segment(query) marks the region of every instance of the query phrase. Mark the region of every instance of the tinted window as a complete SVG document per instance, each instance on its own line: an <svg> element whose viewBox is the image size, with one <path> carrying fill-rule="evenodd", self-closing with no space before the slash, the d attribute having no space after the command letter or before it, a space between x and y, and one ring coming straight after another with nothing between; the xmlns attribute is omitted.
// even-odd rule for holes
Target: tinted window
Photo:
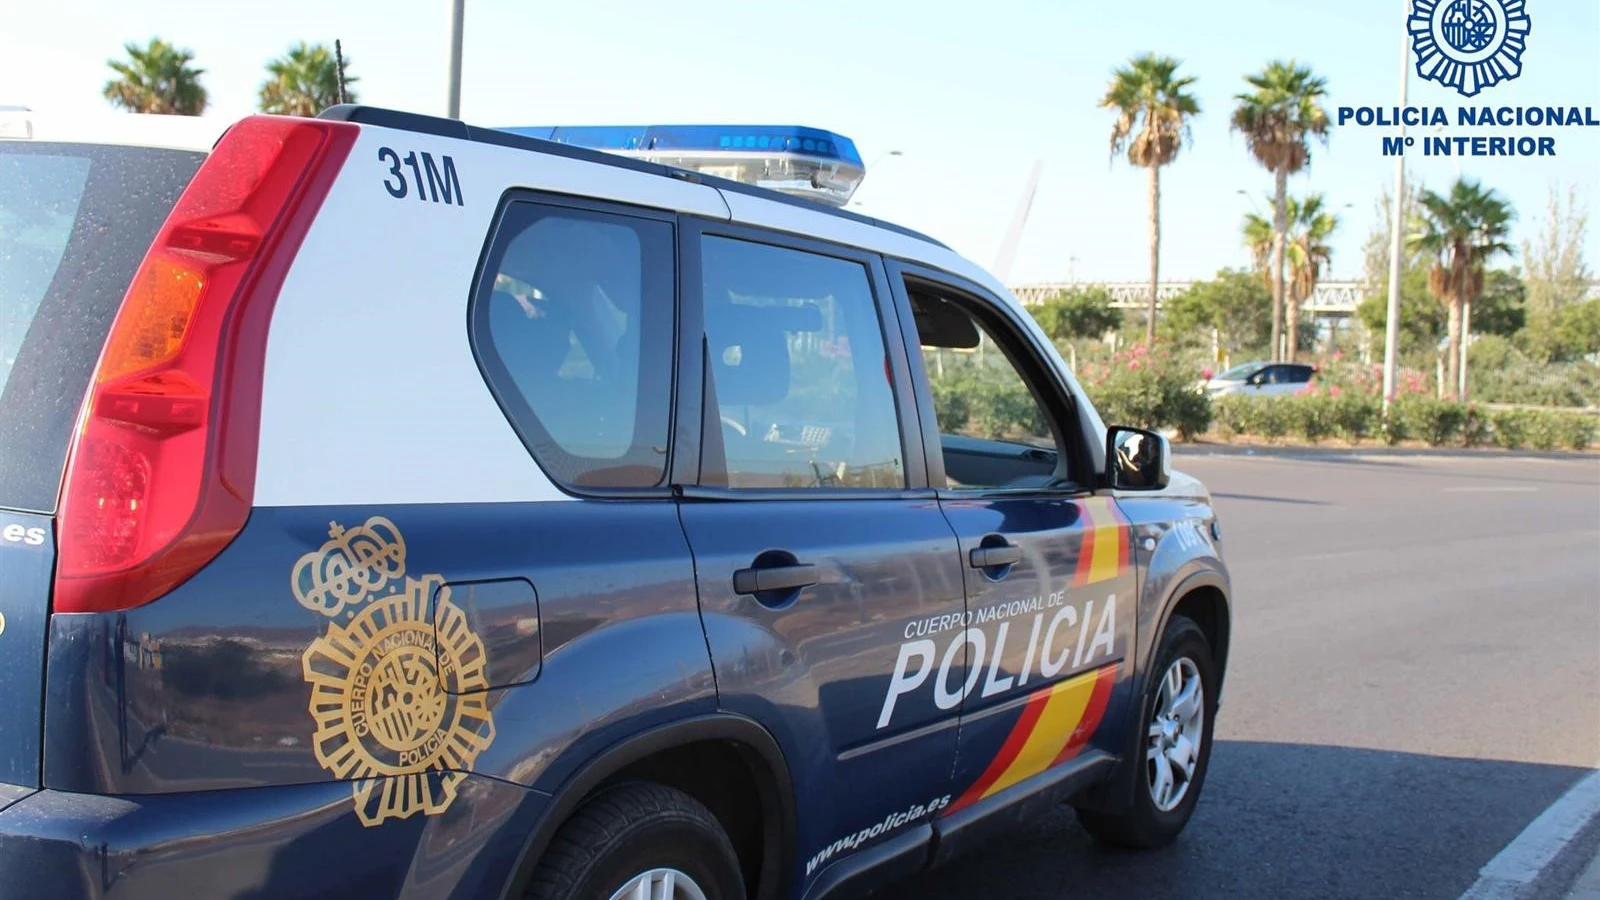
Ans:
<svg viewBox="0 0 1600 900"><path fill-rule="evenodd" d="M1062 433L1050 414L1039 388L1025 374L1018 355L1027 352L1014 338L970 312L964 305L921 288L911 287L910 296L939 426L947 486L954 489L1022 488L1042 487L1069 477L1067 458L1058 436Z"/></svg>
<svg viewBox="0 0 1600 900"><path fill-rule="evenodd" d="M488 277L474 310L475 333L490 383L529 448L552 477L575 487L655 487L664 481L668 435L674 317L674 229L668 222L522 203L509 207L489 260Z"/></svg>
<svg viewBox="0 0 1600 900"><path fill-rule="evenodd" d="M1259 362L1252 362L1235 366L1215 376L1215 380L1222 381L1242 381L1262 368L1263 364Z"/></svg>
<svg viewBox="0 0 1600 900"><path fill-rule="evenodd" d="M1282 384L1303 383L1309 380L1310 374L1310 369L1306 367L1287 365L1275 365L1268 369L1263 379L1263 383L1270 384Z"/></svg>
<svg viewBox="0 0 1600 900"><path fill-rule="evenodd" d="M43 298L57 272L69 241L88 176L90 161L83 157L44 155L21 156L9 154L0 158L0 242L0 391L6 385L25 336Z"/></svg>
<svg viewBox="0 0 1600 900"><path fill-rule="evenodd" d="M884 338L868 271L858 262L757 243L707 236L702 243L704 314L710 359L710 391L720 423L726 471L707 461L705 483L737 487L823 487L900 488L905 486L898 420L888 372Z"/></svg>
<svg viewBox="0 0 1600 900"><path fill-rule="evenodd" d="M44 512L54 511L67 449L82 400L104 339L133 275L171 207L204 158L197 152L36 142L0 141L0 505Z"/></svg>

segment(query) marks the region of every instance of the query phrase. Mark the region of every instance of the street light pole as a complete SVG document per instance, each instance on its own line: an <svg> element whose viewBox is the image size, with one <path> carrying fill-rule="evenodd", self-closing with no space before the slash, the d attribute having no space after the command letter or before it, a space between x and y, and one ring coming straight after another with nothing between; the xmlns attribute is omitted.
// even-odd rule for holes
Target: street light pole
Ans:
<svg viewBox="0 0 1600 900"><path fill-rule="evenodd" d="M1402 254L1403 250L1403 203L1405 188L1404 155L1397 153L1395 163L1394 193L1391 199L1391 237L1388 297L1386 316L1382 409L1386 417L1395 392L1397 374ZM1400 91L1400 108L1407 105L1410 61L1410 46L1409 23L1402 31L1402 45ZM1402 0L1403 12L1409 21L1409 0ZM1402 118L1400 135L1404 144L1405 126Z"/></svg>
<svg viewBox="0 0 1600 900"><path fill-rule="evenodd" d="M450 119L460 119L460 96L463 38L464 0L452 0L451 17L451 41L449 63L447 114Z"/></svg>

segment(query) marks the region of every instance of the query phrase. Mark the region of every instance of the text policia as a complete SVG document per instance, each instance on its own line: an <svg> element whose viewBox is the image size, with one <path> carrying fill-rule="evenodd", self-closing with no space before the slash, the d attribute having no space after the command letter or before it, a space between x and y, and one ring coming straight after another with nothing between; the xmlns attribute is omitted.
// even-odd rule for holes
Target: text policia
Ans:
<svg viewBox="0 0 1600 900"><path fill-rule="evenodd" d="M940 811L949 805L952 799L950 795L945 795L926 804L917 804L907 810L888 815L880 822L846 837L836 840L813 856L807 863L806 873L809 877L825 862L843 850L854 850L866 841Z"/></svg>
<svg viewBox="0 0 1600 900"><path fill-rule="evenodd" d="M1060 592L996 604L972 612L915 619L905 627L906 642L902 643L876 726L879 730L889 726L899 698L919 689L928 681L937 657L939 664L932 688L936 707L945 710L953 709L983 681L980 696L986 697L1024 686L1035 673L1047 679L1091 663L1098 655L1113 656L1116 630L1116 594L1109 594L1100 604L1096 621L1096 600L1087 600L1081 611ZM1033 613L1024 663L1016 675L1000 675L1000 666L1013 620L1024 616ZM964 658L962 650L970 645L972 653L964 681L951 686L952 667ZM950 640L941 655L932 635L963 629ZM999 621L992 649L985 631L975 626Z"/></svg>
<svg viewBox="0 0 1600 900"><path fill-rule="evenodd" d="M1443 107L1408 106L1404 107L1339 107L1337 115L1338 126L1392 128L1405 127L1437 130L1452 126L1461 129L1539 129L1600 126L1600 118L1593 107L1563 106L1530 106L1522 107L1464 106L1456 109L1452 118ZM1420 139L1423 156L1557 156L1556 137L1532 135L1525 133L1490 136L1429 134L1382 137L1381 148L1384 156L1404 155L1406 148L1417 146Z"/></svg>

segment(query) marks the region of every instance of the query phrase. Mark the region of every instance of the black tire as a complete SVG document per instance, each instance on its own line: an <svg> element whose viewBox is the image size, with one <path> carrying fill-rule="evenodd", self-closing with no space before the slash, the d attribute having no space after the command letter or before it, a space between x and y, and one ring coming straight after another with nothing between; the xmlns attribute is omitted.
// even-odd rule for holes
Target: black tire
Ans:
<svg viewBox="0 0 1600 900"><path fill-rule="evenodd" d="M1136 758L1129 761L1128 773L1131 801L1125 810L1113 813L1080 808L1076 812L1080 822L1097 840L1118 846L1147 849L1163 846L1173 841L1185 827L1197 804L1209 765L1217 699L1217 682L1212 652L1204 633L1194 621L1180 615L1173 615L1156 653L1156 665L1151 668L1138 720L1133 724L1137 731ZM1146 762L1146 736L1160 693L1162 678L1175 661L1186 656L1193 662L1204 690L1204 720L1198 758L1188 790L1176 807L1169 811L1160 810L1151 795Z"/></svg>
<svg viewBox="0 0 1600 900"><path fill-rule="evenodd" d="M525 895L526 900L606 900L636 875L658 868L672 868L690 876L710 900L743 900L746 896L737 854L718 821L705 806L684 792L658 784L638 782L614 786L588 800L562 825L535 871Z"/></svg>

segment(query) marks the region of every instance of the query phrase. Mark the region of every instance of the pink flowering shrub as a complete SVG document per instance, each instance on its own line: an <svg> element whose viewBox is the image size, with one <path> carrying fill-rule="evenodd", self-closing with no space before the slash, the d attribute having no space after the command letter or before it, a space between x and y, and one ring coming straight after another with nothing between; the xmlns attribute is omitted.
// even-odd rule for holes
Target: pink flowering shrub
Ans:
<svg viewBox="0 0 1600 900"><path fill-rule="evenodd" d="M1087 362L1078 372L1079 380L1106 423L1155 429L1175 428L1183 441L1207 432L1211 425L1212 411L1210 398L1197 385L1200 373L1169 347L1159 346L1153 350L1141 342L1113 354L1109 360Z"/></svg>

